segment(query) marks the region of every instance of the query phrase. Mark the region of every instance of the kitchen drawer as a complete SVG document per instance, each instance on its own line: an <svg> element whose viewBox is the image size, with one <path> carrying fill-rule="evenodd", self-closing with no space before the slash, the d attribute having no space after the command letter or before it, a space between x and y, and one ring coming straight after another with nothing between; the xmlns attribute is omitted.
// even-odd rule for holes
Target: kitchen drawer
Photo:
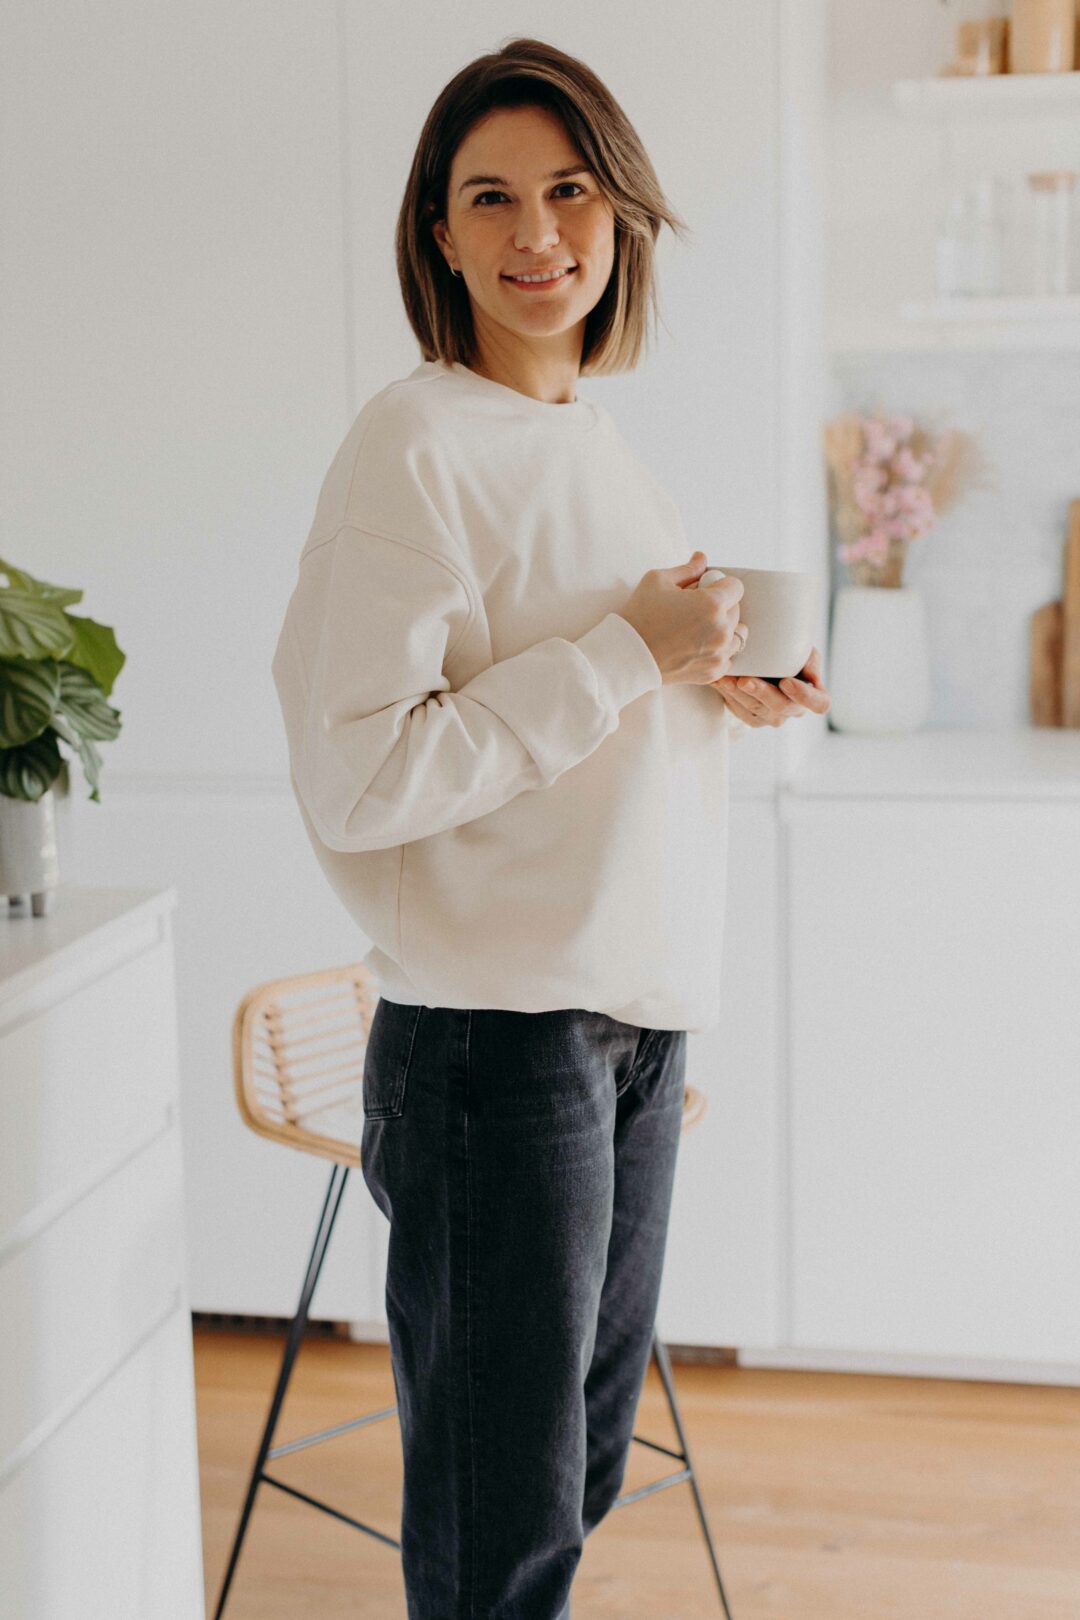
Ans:
<svg viewBox="0 0 1080 1620"><path fill-rule="evenodd" d="M6 1620L183 1620L205 1620L191 1368L191 1325L188 1311L176 1307L152 1325L122 1363L0 1489L0 1612Z"/></svg>
<svg viewBox="0 0 1080 1620"><path fill-rule="evenodd" d="M36 1443L34 1435L104 1377L182 1290L182 1200L180 1146L176 1126L167 1126L156 1139L0 1263L0 1320L4 1325L4 1370L0 1385L0 1481L23 1449Z"/></svg>
<svg viewBox="0 0 1080 1620"><path fill-rule="evenodd" d="M166 940L90 981L62 1001L22 1021L14 1020L0 1035L0 1209L0 1257L30 1229L99 1178L168 1120L177 1088L174 986L171 941Z"/></svg>

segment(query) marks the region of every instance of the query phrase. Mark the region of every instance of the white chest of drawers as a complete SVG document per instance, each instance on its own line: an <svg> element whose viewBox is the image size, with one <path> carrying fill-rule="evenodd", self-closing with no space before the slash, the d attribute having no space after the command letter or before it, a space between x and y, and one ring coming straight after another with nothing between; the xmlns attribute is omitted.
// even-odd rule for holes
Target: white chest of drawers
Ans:
<svg viewBox="0 0 1080 1620"><path fill-rule="evenodd" d="M171 919L176 891L60 887L45 918L0 912L0 1615L8 1620L202 1620L204 1611L191 1329L184 1255L182 1158L178 1122L178 1061Z"/></svg>

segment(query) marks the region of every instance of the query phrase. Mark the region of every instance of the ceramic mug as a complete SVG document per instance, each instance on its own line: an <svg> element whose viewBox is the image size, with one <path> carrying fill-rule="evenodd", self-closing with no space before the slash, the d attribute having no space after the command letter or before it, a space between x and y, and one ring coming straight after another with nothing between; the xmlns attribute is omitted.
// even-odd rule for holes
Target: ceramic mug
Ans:
<svg viewBox="0 0 1080 1620"><path fill-rule="evenodd" d="M751 676L775 682L801 673L813 649L815 629L822 598L823 579L819 574L796 571L709 567L702 573L697 588L707 588L724 577L737 578L743 582L744 592L738 603L740 621L748 627L746 645L733 657L726 673L734 677Z"/></svg>

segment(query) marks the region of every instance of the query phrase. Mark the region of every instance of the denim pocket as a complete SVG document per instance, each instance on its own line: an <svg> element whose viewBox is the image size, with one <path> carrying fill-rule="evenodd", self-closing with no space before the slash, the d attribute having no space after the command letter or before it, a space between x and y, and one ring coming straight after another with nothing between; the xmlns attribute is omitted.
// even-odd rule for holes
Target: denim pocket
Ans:
<svg viewBox="0 0 1080 1620"><path fill-rule="evenodd" d="M423 1007L394 1003L380 998L373 1017L365 1054L362 1087L364 1117L381 1119L400 1117L404 1109L406 1086L416 1035Z"/></svg>

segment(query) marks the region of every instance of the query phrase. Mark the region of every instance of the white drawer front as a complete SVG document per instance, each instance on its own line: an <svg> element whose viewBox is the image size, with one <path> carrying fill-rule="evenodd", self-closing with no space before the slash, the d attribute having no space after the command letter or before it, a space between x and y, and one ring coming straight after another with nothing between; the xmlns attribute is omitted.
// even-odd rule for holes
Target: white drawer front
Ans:
<svg viewBox="0 0 1080 1620"><path fill-rule="evenodd" d="M4 1375L0 1382L0 1480L55 1414L102 1378L183 1290L181 1157L177 1129L174 1125L0 1264L0 1323L4 1323Z"/></svg>
<svg viewBox="0 0 1080 1620"><path fill-rule="evenodd" d="M0 1490L0 1615L16 1620L205 1620L191 1361L190 1317L184 1309L176 1309Z"/></svg>
<svg viewBox="0 0 1080 1620"><path fill-rule="evenodd" d="M108 972L49 1009L5 1030L0 1037L0 1257L25 1228L73 1196L146 1138L167 1118L177 1087L174 982L171 941L166 941Z"/></svg>

